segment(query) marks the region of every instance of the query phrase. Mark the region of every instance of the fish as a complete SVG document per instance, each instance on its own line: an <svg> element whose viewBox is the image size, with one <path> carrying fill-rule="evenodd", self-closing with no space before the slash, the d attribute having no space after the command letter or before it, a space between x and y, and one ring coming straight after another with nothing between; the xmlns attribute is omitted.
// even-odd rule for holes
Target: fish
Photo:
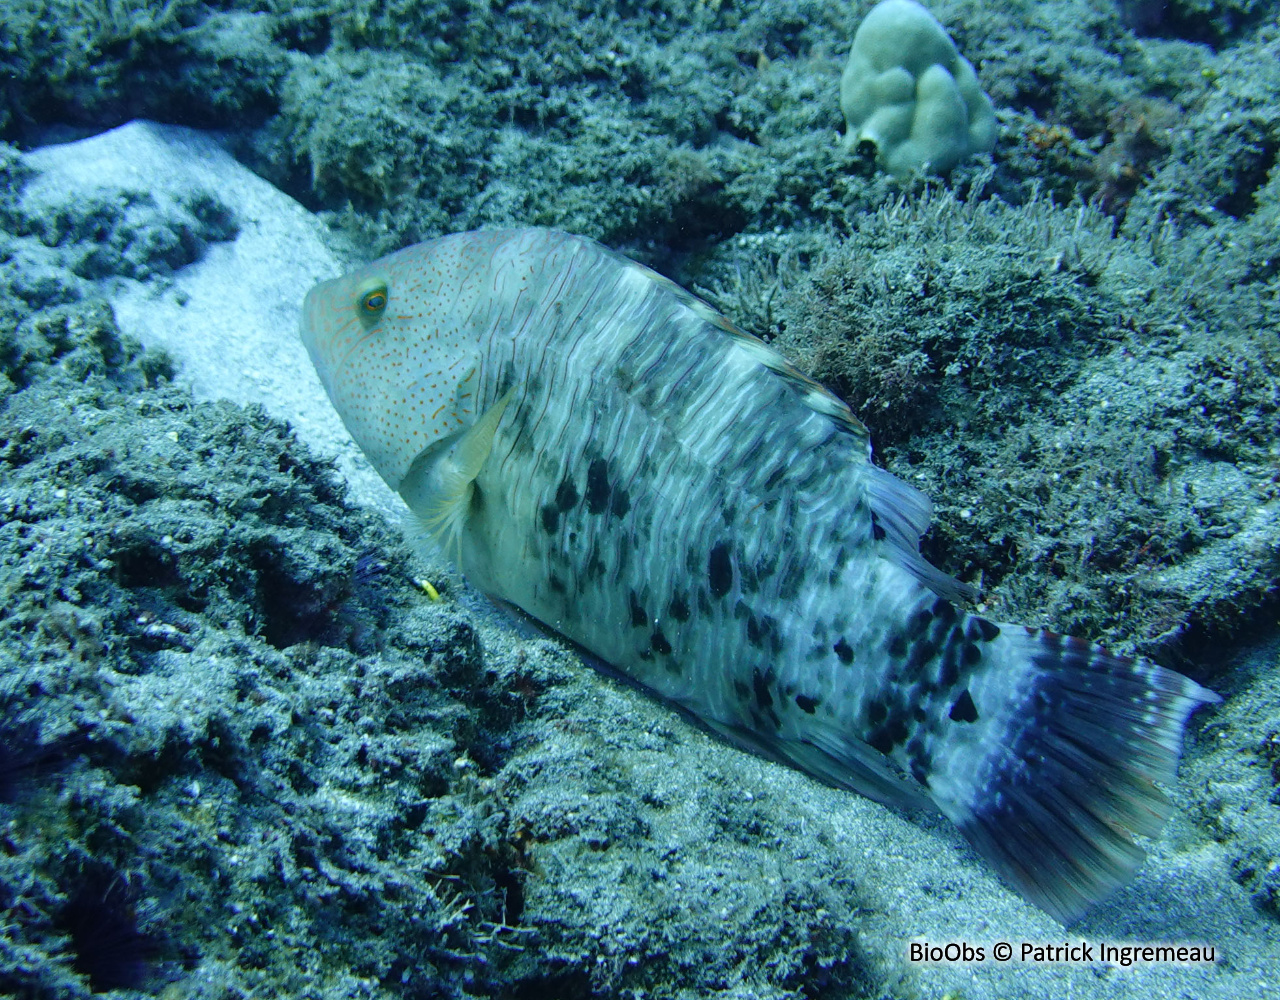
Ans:
<svg viewBox="0 0 1280 1000"><path fill-rule="evenodd" d="M477 589L521 611L740 746L900 809L942 813L1015 891L1065 924L1132 878L1145 856L1133 836L1156 837L1173 808L1158 785L1174 782L1185 724L1195 708L1220 699L1195 681L1145 659L1112 655L1093 643L1032 627L995 622L964 608L973 591L926 562L918 547L933 510L925 495L872 463L870 434L844 402L674 282L590 239L542 227L461 232L411 246L310 289L302 305L301 336L333 405L368 460Z"/></svg>

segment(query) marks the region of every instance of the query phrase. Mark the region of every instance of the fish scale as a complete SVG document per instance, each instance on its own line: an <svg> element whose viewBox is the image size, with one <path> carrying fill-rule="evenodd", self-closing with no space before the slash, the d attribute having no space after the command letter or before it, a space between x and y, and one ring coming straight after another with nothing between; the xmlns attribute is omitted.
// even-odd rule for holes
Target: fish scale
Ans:
<svg viewBox="0 0 1280 1000"><path fill-rule="evenodd" d="M707 575L712 552L730 534L742 496L755 496L773 468L797 468L800 484L817 477L804 467L825 465L829 453L814 449L835 435L830 419L791 406L780 413L802 418L780 435L759 397L777 386L754 360L742 365L736 389L737 407L723 407L712 419L685 386L705 387L725 371L725 355L735 351L735 343L705 328L707 322L658 283L636 280L631 266L603 287L582 275L575 284L592 291L567 324L536 314L489 340L480 380L482 401L495 401L515 382L522 404L495 437L493 459L475 480L488 505L468 535L500 553L520 549L550 572L500 581L481 551L464 552L469 576L505 596L520 595L515 603L574 638L582 638L571 619L584 618L613 623L590 647L612 663L626 663L633 678L701 713L729 704L734 676L726 664L743 656L752 614L731 578L726 600L715 600L711 583L698 593L705 628L689 628L668 613L674 591L686 583L687 553L704 553L698 575ZM796 528L792 481L758 501L756 547ZM636 499L622 518L597 522L584 498L591 465L613 466L607 488ZM536 453L560 457L555 468L526 466L525 475L513 474L509 457L515 442L526 436ZM635 378L575 380L566 387L558 373L576 370L637 373ZM589 539L603 533L612 552L600 572L592 572ZM780 568L794 593L803 585L803 564L792 558ZM761 428L755 436L728 436L730 426L749 417ZM727 559L730 567L755 561L740 545ZM653 325L683 331L661 341L647 334ZM506 525L516 529L510 545L493 542ZM601 316L595 329L583 332L582 314ZM527 389L518 385L518 371L533 372ZM538 322L550 324L534 338L527 331ZM656 532L660 518L680 529ZM705 646L710 631L722 639L709 650ZM799 554L810 547L803 543L782 548ZM531 535L523 529L533 520L543 529ZM549 369L558 376L544 381L536 373ZM674 400L693 397L694 405L679 407ZM736 613L732 642L723 640ZM778 439L773 454L764 445L769 437ZM636 606L644 610L644 624L637 624ZM624 565L617 552L632 553ZM822 530L815 520L806 533Z"/></svg>
<svg viewBox="0 0 1280 1000"><path fill-rule="evenodd" d="M475 586L523 610L731 740L836 784L906 808L935 808L947 815L1016 889L1066 921L1130 877L1143 856L1128 835L1157 833L1169 806L1153 782L1173 777L1185 718L1214 695L1179 674L1039 630L996 624L958 609L968 590L924 562L917 545L932 509L926 497L870 463L869 435L844 404L675 284L591 241L549 229L464 233L412 247L312 289L304 305L302 336L336 408L378 471L452 553Z"/></svg>

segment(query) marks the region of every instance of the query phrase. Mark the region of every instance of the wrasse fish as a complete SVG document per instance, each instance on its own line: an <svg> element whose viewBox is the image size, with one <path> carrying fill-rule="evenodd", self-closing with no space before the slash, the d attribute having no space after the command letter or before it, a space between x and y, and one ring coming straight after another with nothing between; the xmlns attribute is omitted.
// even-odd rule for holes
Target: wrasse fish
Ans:
<svg viewBox="0 0 1280 1000"><path fill-rule="evenodd" d="M1113 656L1093 644L1027 627L995 623L957 608L968 589L926 563L917 547L932 510L925 496L871 463L868 432L841 401L671 281L587 239L541 228L460 233L414 246L311 289L305 300L301 334L332 402L369 460L480 589L519 608L733 740L834 784L901 807L939 809L1020 893L1064 922L1130 878L1144 856L1129 835L1156 835L1172 808L1154 782L1173 781L1185 720L1198 705L1219 699L1193 681L1145 660Z"/></svg>

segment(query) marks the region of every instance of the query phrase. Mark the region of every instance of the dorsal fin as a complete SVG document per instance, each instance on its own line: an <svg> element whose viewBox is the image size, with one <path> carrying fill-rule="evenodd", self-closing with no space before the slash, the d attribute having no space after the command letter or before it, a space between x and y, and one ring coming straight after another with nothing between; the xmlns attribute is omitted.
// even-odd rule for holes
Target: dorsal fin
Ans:
<svg viewBox="0 0 1280 1000"><path fill-rule="evenodd" d="M758 362L785 380L807 406L831 419L839 428L863 441L868 459L870 455L870 437L866 427L843 401L824 386L801 371L782 354L758 337L743 330L708 303L656 271L615 251L606 251L617 260L643 274L664 288L703 321L729 335Z"/></svg>
<svg viewBox="0 0 1280 1000"><path fill-rule="evenodd" d="M924 494L882 469L868 464L868 489L872 515L884 535L890 558L935 593L951 602L972 601L976 596L975 589L942 572L928 562L919 552L920 537L928 527L932 516L932 503Z"/></svg>

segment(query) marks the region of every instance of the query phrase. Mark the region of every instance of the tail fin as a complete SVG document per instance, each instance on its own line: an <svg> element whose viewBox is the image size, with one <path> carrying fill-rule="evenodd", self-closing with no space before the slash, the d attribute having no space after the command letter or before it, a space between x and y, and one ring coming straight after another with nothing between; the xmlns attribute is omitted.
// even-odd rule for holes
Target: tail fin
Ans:
<svg viewBox="0 0 1280 1000"><path fill-rule="evenodd" d="M969 680L969 691L983 724L968 726L929 785L936 801L982 855L1026 898L1066 924L1129 879L1145 857L1130 835L1155 836L1172 809L1155 782L1173 781L1185 722L1199 705L1221 699L1190 679L1144 660L1114 656L1088 642L1019 626L1003 625Z"/></svg>

